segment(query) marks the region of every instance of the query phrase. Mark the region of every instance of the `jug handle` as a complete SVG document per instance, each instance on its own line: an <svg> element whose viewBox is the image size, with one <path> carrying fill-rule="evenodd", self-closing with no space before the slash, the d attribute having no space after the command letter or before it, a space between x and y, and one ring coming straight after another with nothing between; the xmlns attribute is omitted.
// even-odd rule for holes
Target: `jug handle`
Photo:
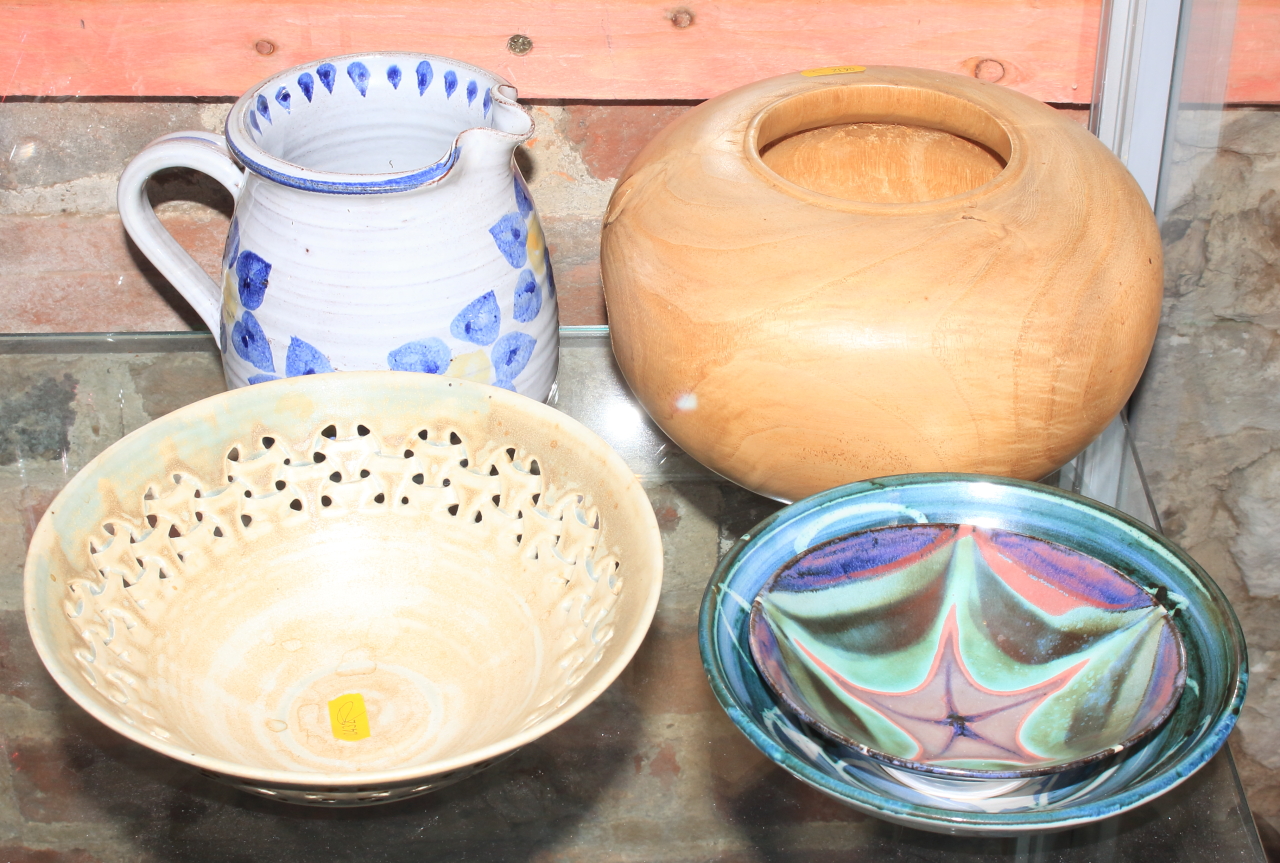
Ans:
<svg viewBox="0 0 1280 863"><path fill-rule="evenodd" d="M224 136L198 131L167 134L152 142L135 156L121 175L117 195L118 209L125 229L144 255L186 299L214 334L219 333L221 291L218 285L164 227L153 210L146 191L146 182L157 171L172 167L188 167L208 175L220 182L237 200L244 183L245 173L232 161Z"/></svg>

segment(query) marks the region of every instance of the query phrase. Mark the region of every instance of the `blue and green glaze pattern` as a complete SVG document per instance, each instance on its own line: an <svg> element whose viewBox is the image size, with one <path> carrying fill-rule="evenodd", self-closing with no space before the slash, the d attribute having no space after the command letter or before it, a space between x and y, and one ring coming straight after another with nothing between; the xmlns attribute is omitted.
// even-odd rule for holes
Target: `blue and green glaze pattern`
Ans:
<svg viewBox="0 0 1280 863"><path fill-rule="evenodd" d="M1182 690L1185 672L1180 639L1164 608L1144 589L1102 562L1065 546L1006 531L951 524L924 524L868 530L836 539L800 555L777 572L755 599L751 623L751 652L764 678L792 710L831 737L896 766L957 775L1007 778L1040 774L1113 755L1155 729L1173 708Z"/></svg>
<svg viewBox="0 0 1280 863"><path fill-rule="evenodd" d="M731 721L768 757L809 785L868 814L913 827L941 832L1003 835L1064 829L1113 816L1153 800L1189 778L1219 750L1236 722L1247 686L1247 661L1241 628L1224 594L1194 561L1174 545L1130 517L1076 495L1030 482L962 474L922 474L878 479L835 488L787 506L755 527L723 557L708 585L700 612L699 644L712 689ZM916 524L971 524L1023 534L1067 546L1106 564L1150 591L1168 611L1184 645L1186 685L1171 715L1152 735L1114 757L1073 769L1020 780L976 780L939 775L927 784L910 780L930 774L898 768L821 734L797 716L763 680L750 653L749 624L754 600L768 580L791 560L834 539L872 528ZM974 782L1009 782L1010 790L995 796L968 798L953 792Z"/></svg>

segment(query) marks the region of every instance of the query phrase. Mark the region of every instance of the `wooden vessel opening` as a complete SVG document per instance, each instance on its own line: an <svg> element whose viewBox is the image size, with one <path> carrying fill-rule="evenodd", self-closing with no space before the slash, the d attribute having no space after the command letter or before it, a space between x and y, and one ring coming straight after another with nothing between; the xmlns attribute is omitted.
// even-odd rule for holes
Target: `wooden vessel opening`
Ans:
<svg viewBox="0 0 1280 863"><path fill-rule="evenodd" d="M1012 139L995 117L974 103L945 93L920 88L869 84L827 87L789 97L765 109L756 120L754 140L748 143L769 170L791 183L820 194L864 203L914 203L945 198L971 191L994 179L1006 166L1012 151Z"/></svg>

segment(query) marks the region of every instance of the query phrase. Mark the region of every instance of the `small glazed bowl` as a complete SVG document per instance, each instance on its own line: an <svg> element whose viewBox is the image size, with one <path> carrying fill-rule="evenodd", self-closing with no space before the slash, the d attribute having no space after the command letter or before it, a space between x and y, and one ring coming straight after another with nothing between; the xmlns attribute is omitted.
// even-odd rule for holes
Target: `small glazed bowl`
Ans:
<svg viewBox="0 0 1280 863"><path fill-rule="evenodd" d="M182 408L132 433L90 462L54 500L35 531L24 574L27 620L37 651L57 683L94 717L128 738L262 797L314 805L367 805L418 795L471 775L570 719L600 694L629 662L651 622L660 590L662 555L656 520L635 474L596 434L552 408L502 389L415 372L352 372L299 377L231 391Z"/></svg>
<svg viewBox="0 0 1280 863"><path fill-rule="evenodd" d="M1171 714L1186 680L1184 650L1169 613L1147 590L1100 561L1058 544L1002 530L952 524L915 524L860 531L828 541L795 557L773 575L754 600L750 623L751 653L766 683L791 710L824 735L887 764L941 778L1008 780L1065 772L1109 759L1140 742ZM1005 793L1008 782L996 782L994 796ZM973 783L964 783L962 793L973 794Z"/></svg>
<svg viewBox="0 0 1280 863"><path fill-rule="evenodd" d="M1204 571L1181 550L1129 516L1070 493L1024 481L963 474L915 474L850 484L805 499L772 515L740 540L719 565L705 595L700 615L700 648L712 688L730 718L762 752L804 782L864 812L912 827L944 833L1006 835L1067 829L1122 813L1153 799L1184 781L1217 752L1235 723L1247 685L1247 662L1242 632L1228 601ZM771 577L796 557L851 533L881 527L924 524L967 525L989 531L1007 531L1054 543L1087 555L1137 583L1166 609L1184 648L1185 686L1172 711L1156 730L1120 753L1057 772L1002 780L935 774L893 765L817 732L768 687L751 656L750 622L754 600Z"/></svg>

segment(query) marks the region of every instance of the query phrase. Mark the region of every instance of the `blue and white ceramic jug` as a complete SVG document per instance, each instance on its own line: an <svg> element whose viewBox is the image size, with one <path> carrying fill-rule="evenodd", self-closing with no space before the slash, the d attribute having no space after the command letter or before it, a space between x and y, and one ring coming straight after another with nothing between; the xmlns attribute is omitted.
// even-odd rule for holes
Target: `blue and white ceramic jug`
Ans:
<svg viewBox="0 0 1280 863"><path fill-rule="evenodd" d="M184 296L218 336L230 388L286 376L342 370L390 368L451 375L511 389L545 401L556 375L558 320L551 266L537 215L512 155L533 132L532 116L515 101L515 88L491 73L440 56L373 52L294 67L265 81L237 100L226 122L226 137L196 131L167 135L150 144L127 166L117 195L124 226L142 251ZM218 179L237 200L217 285L160 225L145 194L146 179L161 168L191 167Z"/></svg>

